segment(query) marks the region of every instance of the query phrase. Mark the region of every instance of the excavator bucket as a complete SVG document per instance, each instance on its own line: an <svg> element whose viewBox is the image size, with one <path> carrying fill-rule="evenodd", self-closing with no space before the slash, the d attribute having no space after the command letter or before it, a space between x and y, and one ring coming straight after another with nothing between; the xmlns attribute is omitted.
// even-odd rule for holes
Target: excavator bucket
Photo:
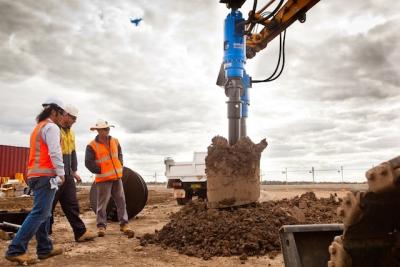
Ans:
<svg viewBox="0 0 400 267"><path fill-rule="evenodd" d="M281 227L280 232L280 237L283 256L284 257L285 267L317 267L326 266L330 256L329 253L328 248L335 236L340 236L343 232L343 224L312 224L310 225L286 225Z"/></svg>

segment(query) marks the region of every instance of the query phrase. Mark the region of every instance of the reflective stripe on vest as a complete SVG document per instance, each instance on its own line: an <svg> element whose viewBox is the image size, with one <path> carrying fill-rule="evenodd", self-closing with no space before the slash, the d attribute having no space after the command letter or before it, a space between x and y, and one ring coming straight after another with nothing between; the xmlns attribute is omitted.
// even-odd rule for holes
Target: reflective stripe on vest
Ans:
<svg viewBox="0 0 400 267"><path fill-rule="evenodd" d="M122 175L123 168L117 168L119 169L112 170L106 173L98 174L96 174L96 178L104 178L109 176L115 174L115 172L116 170L118 174L121 175Z"/></svg>
<svg viewBox="0 0 400 267"><path fill-rule="evenodd" d="M122 177L123 171L123 167L118 157L118 140L111 137L110 139L109 148L105 145L94 140L90 144L95 153L95 163L99 166L101 170L101 174L95 174L95 183L102 182L113 180L116 180Z"/></svg>
<svg viewBox="0 0 400 267"><path fill-rule="evenodd" d="M57 174L51 160L48 150L47 144L43 141L42 136L42 130L45 125L51 121L45 120L37 124L31 135L30 142L30 152L28 165L27 176L29 178L33 177L48 176L53 176Z"/></svg>
<svg viewBox="0 0 400 267"><path fill-rule="evenodd" d="M100 163L99 164L111 159L109 155L108 155L106 156L105 156L97 160L95 160L96 163ZM112 157L117 158L118 158L118 153L112 153Z"/></svg>

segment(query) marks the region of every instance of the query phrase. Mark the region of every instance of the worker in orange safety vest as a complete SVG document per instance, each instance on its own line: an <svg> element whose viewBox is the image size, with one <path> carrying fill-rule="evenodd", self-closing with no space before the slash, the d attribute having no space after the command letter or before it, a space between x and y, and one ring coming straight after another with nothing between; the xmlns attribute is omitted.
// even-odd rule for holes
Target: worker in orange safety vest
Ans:
<svg viewBox="0 0 400 267"><path fill-rule="evenodd" d="M64 114L63 105L61 101L55 100L44 109L36 118L37 124L32 133L30 139L30 150L27 175L29 187L33 190L34 196L34 202L32 210L26 218L9 246L5 256L7 260L21 264L32 264L36 262L37 258L27 254L28 244L31 239L36 235L37 245L37 255L39 259L46 259L63 253L62 247L54 246L48 234L52 204L57 189L64 181L64 167L60 143L60 131L59 126Z"/></svg>
<svg viewBox="0 0 400 267"><path fill-rule="evenodd" d="M106 209L111 196L116 204L117 209L118 219L120 223L120 231L122 232L130 238L134 236L134 232L128 227L128 217L126 207L125 196L122 182L123 166L123 159L121 147L117 139L109 136L110 128L115 126L109 125L107 121L102 120L98 120L95 126L90 128L91 131L97 130L98 134L92 142L87 146L85 156L85 165L95 176L97 203L96 214L97 212L97 219L98 237L104 237L107 225L107 214Z"/></svg>

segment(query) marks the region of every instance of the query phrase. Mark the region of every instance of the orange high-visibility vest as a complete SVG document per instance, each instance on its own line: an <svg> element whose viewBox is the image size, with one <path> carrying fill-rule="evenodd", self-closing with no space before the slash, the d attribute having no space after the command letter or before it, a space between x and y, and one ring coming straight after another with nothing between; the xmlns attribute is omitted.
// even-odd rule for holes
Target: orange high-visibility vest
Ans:
<svg viewBox="0 0 400 267"><path fill-rule="evenodd" d="M101 167L101 174L95 174L95 183L121 179L123 171L123 167L118 157L118 140L111 137L110 140L110 149L107 148L107 146L94 140L89 144L92 148L95 153L95 161L97 165Z"/></svg>
<svg viewBox="0 0 400 267"><path fill-rule="evenodd" d="M27 178L46 176L56 176L56 171L54 167L49 154L49 150L47 145L44 141L42 137L42 130L45 125L51 121L45 120L38 123L34 129L31 135L30 140L30 150L29 157L27 174Z"/></svg>

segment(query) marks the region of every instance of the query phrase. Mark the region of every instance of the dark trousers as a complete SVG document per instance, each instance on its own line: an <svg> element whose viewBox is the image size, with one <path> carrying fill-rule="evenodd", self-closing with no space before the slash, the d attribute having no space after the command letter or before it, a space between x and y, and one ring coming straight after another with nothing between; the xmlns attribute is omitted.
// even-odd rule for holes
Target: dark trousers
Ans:
<svg viewBox="0 0 400 267"><path fill-rule="evenodd" d="M50 212L56 189L52 189L49 180L54 177L36 177L28 179L28 183L34 194L34 204L32 209L24 221L21 227L12 241L6 253L7 256L17 256L23 254L27 251L29 241L36 235L37 245L37 255L47 255L53 248L52 241L48 238L48 233L50 222Z"/></svg>
<svg viewBox="0 0 400 267"><path fill-rule="evenodd" d="M79 206L76 194L76 187L75 182L73 176L66 175L64 184L59 188L55 196L53 203L51 220L50 233L52 232L52 228L54 221L54 210L57 203L60 202L63 211L73 230L75 240L79 239L86 231L85 225L79 216L80 212L79 211Z"/></svg>

